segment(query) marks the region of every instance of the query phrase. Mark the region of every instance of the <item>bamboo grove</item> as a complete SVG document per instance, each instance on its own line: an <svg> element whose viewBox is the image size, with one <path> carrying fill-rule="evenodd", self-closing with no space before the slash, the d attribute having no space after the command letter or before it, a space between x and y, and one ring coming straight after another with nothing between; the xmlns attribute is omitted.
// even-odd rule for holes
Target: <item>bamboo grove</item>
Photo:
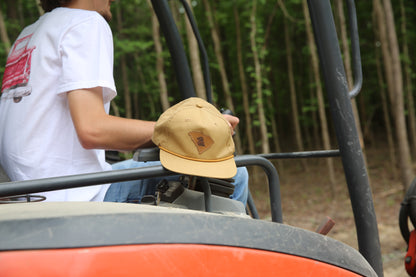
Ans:
<svg viewBox="0 0 416 277"><path fill-rule="evenodd" d="M325 88L322 82L306 0L226 0L187 0L191 6L208 53L214 101L217 108L228 108L241 119L235 139L238 153L259 153L299 151L321 149L333 149L337 147L325 99ZM407 0L373 0L369 1L356 1L364 79L363 87L358 97L352 102L364 148L382 140L390 150L391 167L399 169L404 187L408 186L413 178L412 161L416 159L416 122L414 109L416 33L412 25L416 18L416 2ZM119 0L113 4L113 19L110 24L114 35L115 55L115 77L119 96L112 103L112 113L125 117L155 120L166 108L182 99L177 87L173 70L168 51L149 0ZM42 12L35 0L1 0L0 5L0 78L3 74L8 50L22 27L35 21ZM170 0L170 4L187 52L197 95L205 98L200 56L183 8L178 0ZM349 84L353 81L351 70L351 60L345 1L333 0L332 4Z"/></svg>

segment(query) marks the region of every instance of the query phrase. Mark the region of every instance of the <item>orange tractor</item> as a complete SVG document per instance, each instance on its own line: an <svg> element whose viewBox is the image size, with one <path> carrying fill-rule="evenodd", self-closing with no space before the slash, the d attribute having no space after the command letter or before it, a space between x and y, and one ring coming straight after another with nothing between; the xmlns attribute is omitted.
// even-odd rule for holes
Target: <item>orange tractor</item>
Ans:
<svg viewBox="0 0 416 277"><path fill-rule="evenodd" d="M139 179L167 176L175 174L160 166L15 182L3 181L0 185L0 197L6 202L14 204L0 205L0 276L242 276L383 276L380 246L376 218L366 169L352 111L350 98L356 95L361 87L362 79L354 1L348 0L354 61L355 88L348 93L345 74L329 0L308 0L309 7L333 120L340 150L318 151L294 153L277 153L265 155L240 155L235 157L236 166L256 166L262 168L267 176L270 195L272 222L259 220L251 195L247 207L221 194L228 191L229 187L220 180L200 178L201 190L191 189L185 175L182 182L166 182L164 190L159 190L157 200L147 205L139 204L98 202L36 202L36 193L47 191ZM284 158L328 157L341 156L355 219L359 250L318 233L283 224L278 173L270 160ZM191 76L182 43L166 0L151 0L169 48L177 76L178 84L184 99L195 95ZM204 65L208 65L202 41L185 0L181 0L190 19L201 50ZM133 156L138 160L150 160L159 159L157 149L142 149ZM205 66L206 87L209 92L209 70ZM22 198L32 203L20 203Z"/></svg>

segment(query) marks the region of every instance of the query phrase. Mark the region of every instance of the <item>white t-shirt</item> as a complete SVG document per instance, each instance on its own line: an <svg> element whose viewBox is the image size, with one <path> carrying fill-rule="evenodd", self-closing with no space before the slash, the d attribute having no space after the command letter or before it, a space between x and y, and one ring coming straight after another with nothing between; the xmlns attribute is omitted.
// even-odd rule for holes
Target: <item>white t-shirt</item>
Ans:
<svg viewBox="0 0 416 277"><path fill-rule="evenodd" d="M82 88L103 87L103 99L108 113L110 101L117 94L113 77L113 45L112 34L108 24L97 12L65 8L58 8L40 17L38 21L24 29L13 46L8 58L1 90L0 113L0 162L13 182L15 181L111 170L111 166L105 162L105 150L88 150L83 148L78 139L69 111L66 92ZM102 201L109 185L95 186L43 193L49 201Z"/></svg>

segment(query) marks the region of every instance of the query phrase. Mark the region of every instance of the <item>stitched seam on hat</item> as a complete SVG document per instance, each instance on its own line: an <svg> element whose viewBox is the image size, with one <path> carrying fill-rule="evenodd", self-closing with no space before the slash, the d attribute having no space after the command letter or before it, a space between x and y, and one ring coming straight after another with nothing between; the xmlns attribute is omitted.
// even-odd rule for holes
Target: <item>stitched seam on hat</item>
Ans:
<svg viewBox="0 0 416 277"><path fill-rule="evenodd" d="M218 162L228 160L234 157L234 155L231 155L224 158L216 159L200 159L196 158L188 157L175 153L160 146L159 147L160 149L168 153L181 158L194 161L203 162Z"/></svg>

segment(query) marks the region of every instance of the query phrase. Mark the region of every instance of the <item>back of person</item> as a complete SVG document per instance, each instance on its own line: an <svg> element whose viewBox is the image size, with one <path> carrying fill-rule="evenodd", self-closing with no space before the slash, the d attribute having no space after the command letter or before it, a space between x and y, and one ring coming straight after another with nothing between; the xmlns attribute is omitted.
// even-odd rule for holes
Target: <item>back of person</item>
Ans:
<svg viewBox="0 0 416 277"><path fill-rule="evenodd" d="M111 166L105 162L104 150L88 150L83 148L78 139L70 114L66 92L80 88L103 87L103 97L107 114L110 101L116 94L113 76L113 44L111 31L106 21L97 12L65 8L58 8L40 17L38 21L24 29L14 44L9 55L1 88L0 115L0 162L12 181L15 181L111 170ZM48 200L53 201L102 201L108 186L104 185L45 193Z"/></svg>

